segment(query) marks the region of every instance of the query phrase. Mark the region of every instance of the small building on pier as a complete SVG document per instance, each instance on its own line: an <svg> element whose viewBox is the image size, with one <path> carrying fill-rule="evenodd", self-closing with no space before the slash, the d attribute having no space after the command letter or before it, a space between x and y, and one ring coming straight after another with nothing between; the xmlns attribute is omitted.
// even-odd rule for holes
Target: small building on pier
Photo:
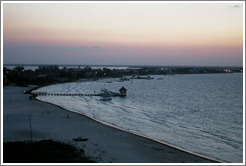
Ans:
<svg viewBox="0 0 246 166"><path fill-rule="evenodd" d="M121 98L122 97L125 97L126 95L127 90L123 85L121 89L119 89L120 93Z"/></svg>

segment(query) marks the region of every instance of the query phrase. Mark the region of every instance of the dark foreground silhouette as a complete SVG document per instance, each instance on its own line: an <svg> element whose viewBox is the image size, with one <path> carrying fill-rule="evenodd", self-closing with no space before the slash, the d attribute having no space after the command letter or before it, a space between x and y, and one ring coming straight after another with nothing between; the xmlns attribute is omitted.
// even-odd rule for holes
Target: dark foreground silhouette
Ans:
<svg viewBox="0 0 246 166"><path fill-rule="evenodd" d="M93 161L84 155L84 149L78 150L74 147L71 145L51 140L42 140L44 141L34 142L7 142L3 144L3 162L6 163L91 163L95 162Z"/></svg>

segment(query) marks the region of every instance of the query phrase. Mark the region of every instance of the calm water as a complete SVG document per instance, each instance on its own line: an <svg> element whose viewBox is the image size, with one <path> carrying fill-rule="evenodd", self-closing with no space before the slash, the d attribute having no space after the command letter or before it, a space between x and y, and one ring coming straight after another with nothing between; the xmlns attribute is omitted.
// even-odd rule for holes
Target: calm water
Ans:
<svg viewBox="0 0 246 166"><path fill-rule="evenodd" d="M111 79L112 83L108 83L104 80L93 82L80 82L54 85L42 88L37 91L60 93L90 93L99 92L103 87L109 90L116 91L124 85L127 90L127 98L114 98L110 101L105 102L100 101L100 97L59 96L38 96L42 100L57 104L72 111L77 112L118 127L131 132L136 133L174 145L190 151L214 158L229 162L243 162L243 74L207 74L200 75L155 76L153 80L137 80L122 82L117 82L117 80Z"/></svg>

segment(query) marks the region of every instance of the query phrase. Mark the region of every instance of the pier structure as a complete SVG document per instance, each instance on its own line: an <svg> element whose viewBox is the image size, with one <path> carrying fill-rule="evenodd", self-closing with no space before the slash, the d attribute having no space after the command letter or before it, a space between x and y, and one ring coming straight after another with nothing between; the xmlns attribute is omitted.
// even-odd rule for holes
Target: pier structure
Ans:
<svg viewBox="0 0 246 166"><path fill-rule="evenodd" d="M95 94L85 94L77 93L73 94L69 93L54 93L40 92L33 92L30 94L38 96L102 96L102 94L101 93Z"/></svg>
<svg viewBox="0 0 246 166"><path fill-rule="evenodd" d="M37 96L105 96L105 91L107 91L107 93L108 93L110 97L115 97L119 96L120 97L125 97L126 95L126 91L127 91L123 86L119 91L121 92L119 93L118 93L110 91L104 90L100 93L87 94L79 93L55 93L39 92L31 92L32 95Z"/></svg>

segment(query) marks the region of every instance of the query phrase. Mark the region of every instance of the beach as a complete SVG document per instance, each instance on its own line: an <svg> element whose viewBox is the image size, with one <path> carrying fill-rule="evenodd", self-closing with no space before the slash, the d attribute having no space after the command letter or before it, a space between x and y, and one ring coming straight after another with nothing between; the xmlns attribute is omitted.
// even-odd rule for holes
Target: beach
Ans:
<svg viewBox="0 0 246 166"><path fill-rule="evenodd" d="M31 88L27 87L7 86L3 88L3 142L18 141L37 141L50 139L67 143L72 145L79 149L83 149L86 156L99 163L214 163L219 161L200 156L171 147L146 138L129 133L100 123L82 115L68 111L64 109L54 105L36 100L30 99L29 100L30 94L24 94L23 91ZM89 140L79 142L72 139L79 137Z"/></svg>

